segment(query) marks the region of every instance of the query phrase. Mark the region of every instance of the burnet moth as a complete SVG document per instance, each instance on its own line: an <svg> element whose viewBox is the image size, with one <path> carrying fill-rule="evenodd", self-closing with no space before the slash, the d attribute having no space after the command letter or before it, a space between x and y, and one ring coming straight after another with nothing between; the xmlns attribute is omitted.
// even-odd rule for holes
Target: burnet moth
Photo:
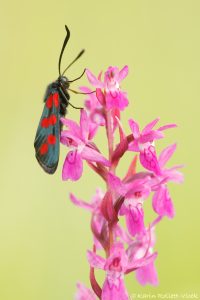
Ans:
<svg viewBox="0 0 200 300"><path fill-rule="evenodd" d="M79 93L69 88L70 83L75 81L79 79L84 75L85 71L77 78L73 80L67 80L69 79L63 75L67 70L75 61L81 57L84 52L84 50L81 51L73 61L69 64L61 74L61 62L63 53L66 46L70 37L70 32L67 26L65 26L67 33L61 50L58 64L59 76L57 80L47 86L46 92L44 98L44 107L43 111L36 134L34 144L35 150L35 154L38 161L43 170L49 174L53 174L56 170L58 165L59 158L60 140L60 136L61 126L60 117L65 116L67 109L68 104L74 108L81 109L78 107L76 107L69 102L70 96L68 92L69 91L80 94Z"/></svg>

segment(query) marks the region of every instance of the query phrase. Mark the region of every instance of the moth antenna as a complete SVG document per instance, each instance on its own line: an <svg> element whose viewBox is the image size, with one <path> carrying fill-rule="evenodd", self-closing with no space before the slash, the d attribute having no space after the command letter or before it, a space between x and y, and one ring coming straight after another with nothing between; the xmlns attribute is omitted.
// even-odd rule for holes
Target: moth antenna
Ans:
<svg viewBox="0 0 200 300"><path fill-rule="evenodd" d="M65 72L69 69L71 65L75 62L82 56L85 51L85 49L82 49L75 59L66 67L62 74L62 76L63 76Z"/></svg>
<svg viewBox="0 0 200 300"><path fill-rule="evenodd" d="M86 69L84 69L83 73L78 77L72 80L67 81L70 83L71 83L80 79L81 78L82 78L86 71Z"/></svg>
<svg viewBox="0 0 200 300"><path fill-rule="evenodd" d="M60 54L59 59L58 66L59 74L61 77L61 62L63 53L70 37L70 32L67 26L65 24L65 28L67 32L67 34L64 41Z"/></svg>

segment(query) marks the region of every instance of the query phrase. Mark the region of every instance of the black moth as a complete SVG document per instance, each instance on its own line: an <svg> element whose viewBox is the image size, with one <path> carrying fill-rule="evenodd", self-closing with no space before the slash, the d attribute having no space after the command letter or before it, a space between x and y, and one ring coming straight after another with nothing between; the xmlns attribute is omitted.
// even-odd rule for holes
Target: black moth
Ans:
<svg viewBox="0 0 200 300"><path fill-rule="evenodd" d="M54 82L48 85L45 95L44 100L45 105L43 111L36 134L34 144L35 150L35 154L38 161L43 170L49 174L53 174L57 168L59 159L60 137L61 126L60 117L65 116L67 107L69 105L75 108L81 109L76 107L69 102L70 96L67 90L69 90L75 93L80 93L70 89L69 88L70 83L79 79L82 77L85 71L79 77L75 79L70 81L67 77L63 76L66 71L84 52L83 49L78 55L69 65L64 71L65 72L61 73L61 62L63 53L66 46L70 37L70 32L67 26L65 25L66 30L67 34L62 47L59 59L58 65L59 75L58 79Z"/></svg>

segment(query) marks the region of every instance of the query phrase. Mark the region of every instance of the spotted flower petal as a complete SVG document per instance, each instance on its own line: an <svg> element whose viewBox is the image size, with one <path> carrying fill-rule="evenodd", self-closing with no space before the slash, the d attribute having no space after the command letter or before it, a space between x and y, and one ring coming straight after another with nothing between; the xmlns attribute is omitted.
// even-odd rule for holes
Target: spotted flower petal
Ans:
<svg viewBox="0 0 200 300"><path fill-rule="evenodd" d="M136 270L136 277L139 283L144 286L147 284L150 284L156 286L158 285L158 277L157 272L155 267L154 262L151 262L145 266L141 267L140 268Z"/></svg>
<svg viewBox="0 0 200 300"><path fill-rule="evenodd" d="M166 216L170 218L173 218L175 213L174 210L173 204L167 188L166 186L162 185L161 185L159 189L154 193L153 200L153 207L155 212L161 216Z"/></svg>
<svg viewBox="0 0 200 300"><path fill-rule="evenodd" d="M126 216L126 222L129 233L133 236L134 236L138 233L140 233L144 231L145 230L144 221L144 214L143 209L142 207L138 205L138 206L127 208L125 216Z"/></svg>
<svg viewBox="0 0 200 300"><path fill-rule="evenodd" d="M108 109L114 109L116 108L122 111L128 106L128 99L125 92L119 91L111 91L106 93L106 105Z"/></svg>
<svg viewBox="0 0 200 300"><path fill-rule="evenodd" d="M119 277L115 279L114 283L112 284L106 279L105 283L104 283L102 291L102 295L101 299L104 300L128 300L129 298L128 294L125 287L123 279L119 276Z"/></svg>
<svg viewBox="0 0 200 300"><path fill-rule="evenodd" d="M143 150L141 150L139 158L141 163L147 170L152 171L156 174L159 175L161 174L160 166L159 165L156 154L154 145L153 147L151 144L150 146L146 148Z"/></svg>
<svg viewBox="0 0 200 300"><path fill-rule="evenodd" d="M62 175L62 179L65 180L72 179L70 180L75 181L77 180L81 177L83 169L83 165L82 161L81 156L77 151L70 151L67 155L63 166Z"/></svg>

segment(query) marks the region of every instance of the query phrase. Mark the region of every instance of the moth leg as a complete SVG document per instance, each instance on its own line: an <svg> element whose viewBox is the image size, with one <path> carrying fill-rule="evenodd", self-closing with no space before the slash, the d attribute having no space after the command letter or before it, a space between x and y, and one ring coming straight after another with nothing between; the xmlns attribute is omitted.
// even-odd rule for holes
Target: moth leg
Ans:
<svg viewBox="0 0 200 300"><path fill-rule="evenodd" d="M70 103L68 98L67 97L67 96L61 87L59 87L59 90L63 98L63 100L64 98L67 103L68 104L74 108L75 109L81 109L84 107L77 107L73 105Z"/></svg>
<svg viewBox="0 0 200 300"><path fill-rule="evenodd" d="M79 109L79 110L84 108L82 107L77 107L73 105L69 102L68 103L69 105L75 109Z"/></svg>
<svg viewBox="0 0 200 300"><path fill-rule="evenodd" d="M86 92L81 92L68 88L68 90L76 94L80 94L85 95L92 94L96 92L96 90L91 92L85 93Z"/></svg>

